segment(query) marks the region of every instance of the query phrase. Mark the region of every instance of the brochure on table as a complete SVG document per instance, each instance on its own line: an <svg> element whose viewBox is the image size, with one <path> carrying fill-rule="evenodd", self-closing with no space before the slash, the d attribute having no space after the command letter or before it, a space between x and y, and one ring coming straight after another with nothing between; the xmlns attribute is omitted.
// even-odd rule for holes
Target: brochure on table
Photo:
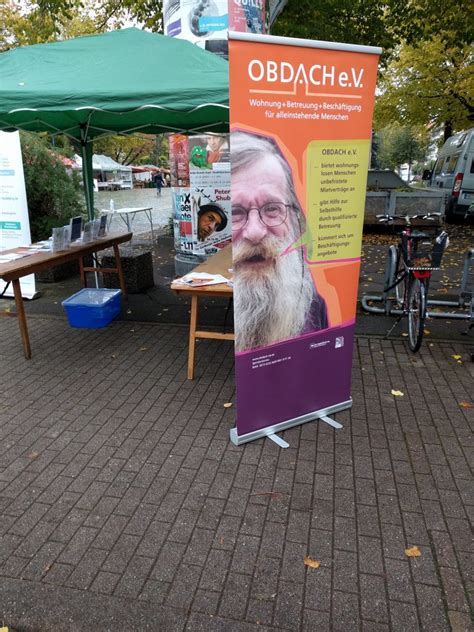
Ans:
<svg viewBox="0 0 474 632"><path fill-rule="evenodd" d="M30 228L21 150L19 132L0 132L0 251L16 248L23 245L31 243ZM34 274L20 279L22 297L33 299L36 294ZM3 296L13 297L13 290L10 285ZM5 284L0 279L0 294L5 290Z"/></svg>

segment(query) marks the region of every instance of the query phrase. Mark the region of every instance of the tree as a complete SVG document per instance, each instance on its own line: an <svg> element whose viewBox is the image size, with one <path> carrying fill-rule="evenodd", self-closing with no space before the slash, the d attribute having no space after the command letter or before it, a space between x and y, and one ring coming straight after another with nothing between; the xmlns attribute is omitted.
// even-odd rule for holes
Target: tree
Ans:
<svg viewBox="0 0 474 632"><path fill-rule="evenodd" d="M408 164L408 180L410 177L414 161L424 161L428 145L428 136L424 127L404 126L393 124L381 130L377 135L379 143L377 157L378 163L381 168L388 168L395 169L404 164Z"/></svg>
<svg viewBox="0 0 474 632"><path fill-rule="evenodd" d="M18 2L11 0L0 0L0 23L4 25L0 31L0 51L20 46L29 45L95 33L100 31L89 9L84 7L81 1L56 1L48 3L36 2L31 2L21 7Z"/></svg>
<svg viewBox="0 0 474 632"><path fill-rule="evenodd" d="M76 216L84 211L83 193L80 188L79 179L75 173L69 175L59 156L50 148L46 140L36 134L21 132L21 141L26 190L30 219L31 234L33 242L50 237L52 227L61 226L68 222L70 218Z"/></svg>
<svg viewBox="0 0 474 632"><path fill-rule="evenodd" d="M474 105L472 97L474 93L474 83L472 70L473 48L469 45L446 48L446 43L439 38L421 43L417 46L407 45L401 47L398 58L391 62L385 72L381 75L379 86L381 93L376 102L375 117L375 128L380 128L395 120L404 125L445 126L445 138L449 137L454 131L469 127L474 119Z"/></svg>
<svg viewBox="0 0 474 632"><path fill-rule="evenodd" d="M384 52L383 59L388 59L397 46L404 42L415 46L421 42L430 41L442 34L448 48L473 43L473 22L469 18L472 8L470 0L387 0L381 3L374 0L289 0L277 19L272 33L287 36L381 46Z"/></svg>
<svg viewBox="0 0 474 632"><path fill-rule="evenodd" d="M124 165L141 164L150 162L150 158L154 151L155 147L155 141L154 136L148 135L135 135L131 136L117 135L112 136L107 136L101 139L94 141L94 152L100 154L105 154L112 157L115 161Z"/></svg>
<svg viewBox="0 0 474 632"><path fill-rule="evenodd" d="M310 0L290 0L277 19L272 30L272 34L293 37L331 41L345 42L357 44L380 46L384 49L383 62L397 42L393 34L386 26L385 22L388 12L388 4L373 0Z"/></svg>
<svg viewBox="0 0 474 632"><path fill-rule="evenodd" d="M473 22L470 18L472 11L472 4L470 0L390 0L387 4L388 11L384 21L385 25L393 34L397 42L404 43L416 47L432 40L441 38L447 49L471 44L474 38L473 27Z"/></svg>
<svg viewBox="0 0 474 632"><path fill-rule="evenodd" d="M306 38L381 46L383 50L379 75L379 96L376 101L375 126L377 130L390 124L444 126L446 139L453 131L471 126L474 115L472 97L474 91L472 70L473 54L473 22L469 18L472 8L467 0L391 0L381 3L371 0L289 0L272 30L276 34Z"/></svg>
<svg viewBox="0 0 474 632"><path fill-rule="evenodd" d="M0 32L0 51L18 46L65 39L82 35L96 33L123 27L126 22L133 21L153 31L162 31L162 0L80 0L37 0L22 4L13 0L0 0L0 22L3 26Z"/></svg>

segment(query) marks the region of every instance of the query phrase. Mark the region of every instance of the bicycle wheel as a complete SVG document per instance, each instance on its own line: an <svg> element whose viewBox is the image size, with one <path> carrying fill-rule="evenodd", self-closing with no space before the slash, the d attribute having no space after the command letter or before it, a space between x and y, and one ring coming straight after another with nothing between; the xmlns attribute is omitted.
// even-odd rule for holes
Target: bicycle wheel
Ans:
<svg viewBox="0 0 474 632"><path fill-rule="evenodd" d="M417 352L420 348L422 341L424 329L424 324L426 316L426 289L424 279L412 278L409 290L408 299L408 322L409 346L412 352Z"/></svg>

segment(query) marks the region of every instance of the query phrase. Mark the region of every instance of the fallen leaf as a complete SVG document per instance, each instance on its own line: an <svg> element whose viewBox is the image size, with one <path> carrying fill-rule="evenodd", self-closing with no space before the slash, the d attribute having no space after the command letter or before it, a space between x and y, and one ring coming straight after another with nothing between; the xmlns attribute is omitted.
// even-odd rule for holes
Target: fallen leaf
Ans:
<svg viewBox="0 0 474 632"><path fill-rule="evenodd" d="M408 333L404 332L400 335L402 335L402 337L408 337Z"/></svg>
<svg viewBox="0 0 474 632"><path fill-rule="evenodd" d="M430 330L429 330L425 328L424 331L423 329L425 335L430 335Z"/></svg>
<svg viewBox="0 0 474 632"><path fill-rule="evenodd" d="M421 556L421 552L417 546L413 546L410 548L405 549L405 553L407 557L417 557Z"/></svg>
<svg viewBox="0 0 474 632"><path fill-rule="evenodd" d="M250 493L249 496L269 496L272 498L280 498L284 493L276 491L261 491L263 492L258 492Z"/></svg>
<svg viewBox="0 0 474 632"><path fill-rule="evenodd" d="M143 351L149 350L148 349L148 347L142 347L138 350Z"/></svg>
<svg viewBox="0 0 474 632"><path fill-rule="evenodd" d="M395 396L399 397L404 396L404 393L398 390L396 390L392 389L391 392L392 395Z"/></svg>
<svg viewBox="0 0 474 632"><path fill-rule="evenodd" d="M132 310L131 309L127 309L126 312L127 314L131 314L132 312Z"/></svg>
<svg viewBox="0 0 474 632"><path fill-rule="evenodd" d="M306 556L304 559L304 564L310 568L319 568L321 564L321 562L310 557L311 556Z"/></svg>
<svg viewBox="0 0 474 632"><path fill-rule="evenodd" d="M452 358L456 360L459 360L463 357L460 355L452 355Z"/></svg>
<svg viewBox="0 0 474 632"><path fill-rule="evenodd" d="M113 358L116 358L116 355L113 354L109 357Z"/></svg>
<svg viewBox="0 0 474 632"><path fill-rule="evenodd" d="M228 402L223 404L224 408L228 408L232 407L233 403L232 405L232 402Z"/></svg>
<svg viewBox="0 0 474 632"><path fill-rule="evenodd" d="M459 405L462 409L463 408L469 409L474 407L472 403L466 402L460 402Z"/></svg>
<svg viewBox="0 0 474 632"><path fill-rule="evenodd" d="M33 459L37 458L39 456L39 452L35 451L32 451L32 452L28 454L28 458Z"/></svg>

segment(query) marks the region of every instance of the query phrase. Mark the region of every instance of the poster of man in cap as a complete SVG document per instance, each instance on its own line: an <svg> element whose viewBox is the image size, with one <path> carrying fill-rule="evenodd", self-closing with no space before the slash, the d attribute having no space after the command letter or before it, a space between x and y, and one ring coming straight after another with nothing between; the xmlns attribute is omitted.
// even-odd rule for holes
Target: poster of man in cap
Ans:
<svg viewBox="0 0 474 632"><path fill-rule="evenodd" d="M231 238L230 205L230 185L219 187L195 187L192 191L191 200L193 223L193 253L211 255L229 243Z"/></svg>

